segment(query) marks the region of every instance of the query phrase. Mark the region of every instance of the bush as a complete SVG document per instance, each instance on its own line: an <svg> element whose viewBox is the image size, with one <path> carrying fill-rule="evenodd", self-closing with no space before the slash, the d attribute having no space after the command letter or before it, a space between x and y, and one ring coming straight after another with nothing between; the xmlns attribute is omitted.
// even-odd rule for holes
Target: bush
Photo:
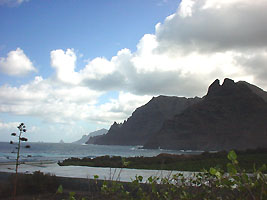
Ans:
<svg viewBox="0 0 267 200"><path fill-rule="evenodd" d="M18 174L17 191L17 195L23 195L27 194L31 195L36 194L50 193L54 193L56 189L59 185L59 183L55 175L45 174L39 171L37 171L32 174ZM15 175L11 175L9 179L5 185L2 185L2 189L0 195L0 196L5 197L9 197L13 191Z"/></svg>
<svg viewBox="0 0 267 200"><path fill-rule="evenodd" d="M64 166L72 165L77 166L103 167L120 168L124 167L125 168L146 169L165 170L188 171L200 172L204 169L208 169L211 167L218 167L226 171L227 169L227 152L221 151L222 152L213 153L205 152L199 155L182 155L164 154L160 154L154 157L132 157L124 158L117 156L109 157L111 156L104 156L93 158L94 159L88 158L73 158L67 159L59 163L59 165ZM239 151L239 163L240 167L241 167L249 172L253 172L253 165L258 168L267 162L267 149L257 149L255 150ZM215 162L217 166L213 166Z"/></svg>
<svg viewBox="0 0 267 200"><path fill-rule="evenodd" d="M161 199L183 199L187 200L210 199L240 199L244 200L257 199L267 199L267 178L264 172L266 172L266 166L265 164L257 170L255 169L252 174L248 174L245 170L240 168L237 160L237 156L234 151L230 151L227 156L228 160L230 161L226 166L228 172L224 172L221 168L212 168L208 171L206 170L202 172L193 174L191 177L184 177L184 175L180 173L166 178L150 177L144 182L142 176L138 176L129 184L124 184L117 182L113 182L112 184L104 183L101 189L104 196L110 199Z"/></svg>

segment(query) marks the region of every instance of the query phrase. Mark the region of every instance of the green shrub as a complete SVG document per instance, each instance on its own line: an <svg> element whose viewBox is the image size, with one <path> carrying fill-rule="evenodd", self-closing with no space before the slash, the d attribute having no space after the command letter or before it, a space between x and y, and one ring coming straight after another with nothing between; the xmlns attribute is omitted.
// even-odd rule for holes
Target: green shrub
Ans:
<svg viewBox="0 0 267 200"><path fill-rule="evenodd" d="M166 178L150 177L144 182L142 176L136 176L135 180L128 184L124 184L117 182L108 183L104 182L101 189L104 196L110 199L161 199L183 199L187 200L210 199L248 199L246 200L255 199L267 199L267 178L264 172L266 172L266 165L264 164L257 171L256 169L249 175L244 169L240 168L236 153L234 151L230 151L227 156L229 161L226 166L227 170L226 172L218 167L212 168L208 171L206 170L202 172L196 173L189 177L184 177L184 175L180 173Z"/></svg>
<svg viewBox="0 0 267 200"><path fill-rule="evenodd" d="M59 163L59 165L66 166L70 165L83 166L97 167L126 168L145 169L166 170L189 171L201 172L204 168L208 170L211 167L217 167L222 169L226 172L228 163L227 156L227 152L223 151L221 152L213 153L205 152L199 155L183 155L161 154L157 156L153 157L134 157L124 158L117 156L112 157L108 156L104 156L93 158L94 159L88 158L73 158L67 159ZM239 166L249 172L253 172L253 164L257 168L261 167L263 164L267 163L267 149L258 149L254 150L238 151L239 159ZM216 166L213 164L216 163Z"/></svg>
<svg viewBox="0 0 267 200"><path fill-rule="evenodd" d="M59 183L55 175L45 174L39 171L37 171L32 174L18 174L17 181L17 195L24 195L28 194L30 195L48 193L54 193L56 189L59 185ZM13 190L14 184L13 185L16 174L12 175L11 175L9 179L5 185L2 185L2 189L0 195L1 196L5 197L9 197L11 194Z"/></svg>

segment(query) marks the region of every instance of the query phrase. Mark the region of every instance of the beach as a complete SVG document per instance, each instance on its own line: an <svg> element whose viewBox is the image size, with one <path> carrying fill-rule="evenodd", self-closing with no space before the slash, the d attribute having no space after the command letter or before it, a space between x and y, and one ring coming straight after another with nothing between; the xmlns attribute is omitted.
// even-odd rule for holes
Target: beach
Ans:
<svg viewBox="0 0 267 200"><path fill-rule="evenodd" d="M130 182L135 179L135 176L142 176L143 180L147 180L151 176L164 177L168 177L174 174L179 173L183 173L185 177L189 176L193 173L191 172L170 171L166 170L149 170L137 169L115 168L89 167L83 166L59 166L56 162L50 161L41 161L43 162L37 161L39 162L25 162L19 165L18 173L31 174L36 171L39 171L45 173L49 173L55 175L59 177L80 178L89 179L94 179L94 176L97 175L99 180L112 180L124 182ZM15 173L15 163L0 163L0 172Z"/></svg>
<svg viewBox="0 0 267 200"><path fill-rule="evenodd" d="M178 173L178 171L156 170L129 169L96 167L76 166L59 166L55 161L37 161L35 162L25 162L20 164L18 171L21 174L26 174L27 177L37 171L39 171L45 174L56 175L54 176L46 176L42 175L41 182L35 180L34 185L35 189L32 189L33 186L26 186L24 192L18 192L17 197L18 200L32 199L36 198L41 200L46 199L68 199L69 192L75 192L75 196L79 199L83 197L91 199L105 199L105 195L100 191L104 180L111 184L111 181L116 181L116 183L121 183L127 187L128 183L136 179L136 176L143 176L143 184L147 181L149 177L153 177L156 176L161 178L165 177L169 177L173 174ZM10 183L12 183L11 175L15 173L15 163L0 163L0 199L12 199L12 189L2 190L1 192L1 187L6 187L10 188ZM63 194L56 194L58 185L62 185L64 190ZM47 191L35 192L41 188L51 188ZM186 176L190 176L191 172L183 172ZM22 177L22 184L25 185L25 182ZM52 182L48 182L49 177L51 178ZM34 180L32 179L24 179L27 180Z"/></svg>

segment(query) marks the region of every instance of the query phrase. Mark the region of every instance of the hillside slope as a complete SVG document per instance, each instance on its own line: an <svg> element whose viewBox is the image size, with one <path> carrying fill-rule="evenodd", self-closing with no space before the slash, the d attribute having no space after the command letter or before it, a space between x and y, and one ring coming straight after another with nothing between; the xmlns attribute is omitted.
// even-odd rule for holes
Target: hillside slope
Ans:
<svg viewBox="0 0 267 200"><path fill-rule="evenodd" d="M171 119L165 121L161 129L145 144L145 148L156 148L198 150L217 150L240 149L267 147L267 104L264 98L267 93L257 87L244 82L240 82L236 83L232 80L226 78L221 86L219 80L215 80L210 86L207 94L202 101L189 107L181 113L176 115Z"/></svg>
<svg viewBox="0 0 267 200"><path fill-rule="evenodd" d="M83 144L87 143L88 140L92 137L93 137L106 134L108 131L107 129L101 129L90 133L87 135L83 135L82 138L72 143L79 144Z"/></svg>
<svg viewBox="0 0 267 200"><path fill-rule="evenodd" d="M121 124L114 123L109 130L107 134L102 137L98 137L91 140L94 144L117 145L142 145L146 143L153 135L155 133L159 131L165 120L170 119L175 115L181 112L188 107L202 100L198 97L194 98L176 97L161 96L157 96L159 97L154 97L146 104L138 108L133 112L132 116L127 119L128 120Z"/></svg>

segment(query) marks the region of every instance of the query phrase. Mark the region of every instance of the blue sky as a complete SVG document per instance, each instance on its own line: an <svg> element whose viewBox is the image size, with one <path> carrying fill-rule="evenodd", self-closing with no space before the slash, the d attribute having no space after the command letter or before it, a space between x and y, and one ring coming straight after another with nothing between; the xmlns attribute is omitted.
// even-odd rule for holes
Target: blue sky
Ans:
<svg viewBox="0 0 267 200"><path fill-rule="evenodd" d="M6 141L10 139L9 132L14 130L19 122L24 122L29 127L29 140L34 141L58 142L61 138L67 142L74 141L83 135L100 128L108 128L115 121L120 122L128 118L135 109L149 101L153 96L164 95L170 95L191 97L205 95L208 86L214 79L218 78L222 80L227 77L237 80L244 80L257 85L266 90L267 86L267 41L266 37L267 31L266 12L267 4L266 0L260 0L255 3L247 0L229 0L225 1L213 0L185 0L181 1L175 0L100 0L96 1L74 0L0 0L0 140Z"/></svg>
<svg viewBox="0 0 267 200"><path fill-rule="evenodd" d="M1 25L0 50L1 56L5 56L10 51L22 46L24 51L34 63L39 72L45 77L49 77L52 72L49 67L50 63L49 52L55 49L62 49L73 48L79 54L84 56L77 61L77 69L83 67L83 59L92 59L98 56L105 57L110 59L117 51L123 48L128 48L134 51L138 40L146 33L153 33L155 24L165 19L165 17L176 11L179 2L175 0L170 0L164 3L162 0L151 0L147 1L137 0L124 0L126 1L114 0L110 1L104 0L94 1L72 0L45 1L33 0L12 7L8 3L0 7L0 21ZM8 79L7 77L1 76L1 82L8 81L13 83L12 79ZM25 76L24 79L19 81L25 81ZM32 78L36 74L32 74Z"/></svg>

